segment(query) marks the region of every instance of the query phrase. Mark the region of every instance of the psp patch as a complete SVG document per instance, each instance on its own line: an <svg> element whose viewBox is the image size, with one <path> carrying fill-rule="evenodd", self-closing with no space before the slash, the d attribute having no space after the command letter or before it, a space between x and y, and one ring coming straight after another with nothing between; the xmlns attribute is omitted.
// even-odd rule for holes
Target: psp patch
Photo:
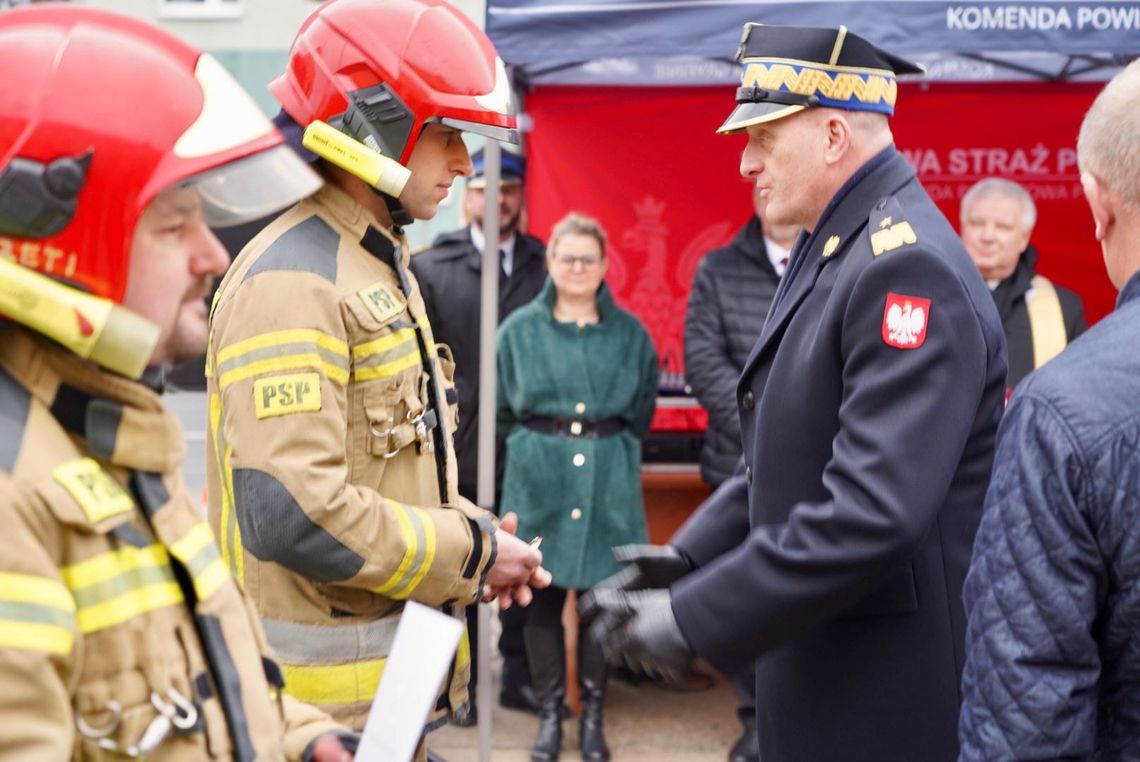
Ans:
<svg viewBox="0 0 1140 762"><path fill-rule="evenodd" d="M254 382L253 391L256 417L260 420L273 417L321 410L321 395L320 376L315 371L295 374L282 375L258 379Z"/></svg>
<svg viewBox="0 0 1140 762"><path fill-rule="evenodd" d="M376 320L381 323L385 323L394 316L404 311L406 303L401 294L390 289L384 283L376 283L357 292L364 305Z"/></svg>
<svg viewBox="0 0 1140 762"><path fill-rule="evenodd" d="M925 341L930 313L931 299L888 293L886 299L882 323L882 337L886 345L900 349L915 349L921 347Z"/></svg>
<svg viewBox="0 0 1140 762"><path fill-rule="evenodd" d="M61 464L53 470L52 477L67 490L80 506L90 522L96 524L109 517L132 510L134 503L124 489L94 460L89 457Z"/></svg>

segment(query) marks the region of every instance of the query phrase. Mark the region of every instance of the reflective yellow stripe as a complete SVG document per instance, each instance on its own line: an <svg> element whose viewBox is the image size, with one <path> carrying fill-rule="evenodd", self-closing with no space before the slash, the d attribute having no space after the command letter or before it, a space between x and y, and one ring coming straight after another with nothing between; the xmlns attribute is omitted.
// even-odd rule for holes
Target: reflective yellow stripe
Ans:
<svg viewBox="0 0 1140 762"><path fill-rule="evenodd" d="M141 614L181 603L183 599L177 583L172 581L133 590L93 606L80 608L77 613L77 621L80 631L86 634L105 629L120 624Z"/></svg>
<svg viewBox="0 0 1140 762"><path fill-rule="evenodd" d="M220 557L223 565L230 570L240 585L244 580L243 576L241 547L233 505L233 490L229 460L229 452L223 436L221 403L218 394L211 393L209 397L209 417L210 435L221 486L219 521L220 543Z"/></svg>
<svg viewBox="0 0 1140 762"><path fill-rule="evenodd" d="M191 560L200 552L214 543L214 537L208 525L204 523L198 523L178 540L169 546L171 553L185 564L189 565Z"/></svg>
<svg viewBox="0 0 1140 762"><path fill-rule="evenodd" d="M379 338L353 347L352 352L353 359L358 362L374 355L388 351L406 342L415 342L415 332L413 328L404 328Z"/></svg>
<svg viewBox="0 0 1140 762"><path fill-rule="evenodd" d="M240 525L236 517L236 507L233 496L232 446L227 445L224 457L224 471L223 475L227 499L229 503L233 526L232 532L230 536L234 553L233 563L234 567L233 573L239 585L244 585L244 550Z"/></svg>
<svg viewBox="0 0 1140 762"><path fill-rule="evenodd" d="M300 665L280 664L286 683L284 692L303 702L319 705L346 705L373 701L386 665L386 659L375 659L335 665Z"/></svg>
<svg viewBox="0 0 1140 762"><path fill-rule="evenodd" d="M62 627L40 623L15 622L8 620L0 619L0 647L37 651L61 655L67 655L71 651L74 641L74 631Z"/></svg>
<svg viewBox="0 0 1140 762"><path fill-rule="evenodd" d="M433 564L437 546L436 532L434 523L427 512L421 508L413 506L411 508L422 521L426 551L418 569L402 593L401 597L406 597L412 593L425 577Z"/></svg>
<svg viewBox="0 0 1140 762"><path fill-rule="evenodd" d="M75 600L60 581L39 576L0 572L0 647L15 648L65 655L71 651L75 632Z"/></svg>
<svg viewBox="0 0 1140 762"><path fill-rule="evenodd" d="M255 376L267 373L302 368L317 368L323 371L330 380L342 384L347 383L349 376L348 370L326 362L317 352L307 352L261 360L240 366L224 373L218 379L219 390L223 390L233 383Z"/></svg>
<svg viewBox="0 0 1140 762"><path fill-rule="evenodd" d="M96 556L83 562L61 568L61 575L68 588L77 593L129 572L150 567L169 567L169 557L162 545L154 544L143 548L128 546Z"/></svg>
<svg viewBox="0 0 1140 762"><path fill-rule="evenodd" d="M393 356L391 360L372 366L356 367L353 372L353 378L357 381L365 381L377 378L393 376L406 369L419 366L422 362L420 356L414 328L403 328L374 340L353 347L352 352L354 364L360 365L378 356ZM397 357L401 351L406 353Z"/></svg>
<svg viewBox="0 0 1140 762"><path fill-rule="evenodd" d="M460 669L471 662L470 642L469 634L465 625L457 648L455 661L456 663L456 669Z"/></svg>
<svg viewBox="0 0 1140 762"><path fill-rule="evenodd" d="M394 376L400 372L409 368L420 366L422 362L418 350L410 354L391 362L376 366L354 369L353 378L357 381L365 381L377 378Z"/></svg>
<svg viewBox="0 0 1140 762"><path fill-rule="evenodd" d="M435 349L434 334L430 322L425 314L416 321L422 332L429 352L434 355Z"/></svg>
<svg viewBox="0 0 1140 762"><path fill-rule="evenodd" d="M143 613L181 603L183 598L169 565L169 556L163 547L156 544L141 549L128 546L61 569L61 575L77 601L76 621L81 632L90 633L117 625Z"/></svg>
<svg viewBox="0 0 1140 762"><path fill-rule="evenodd" d="M385 500L386 505L393 511L397 519L406 548L399 567L389 579L378 587L374 588L375 593L386 593L405 581L405 577L417 553L418 545L415 531L407 514L406 506L391 500Z"/></svg>
<svg viewBox="0 0 1140 762"><path fill-rule="evenodd" d="M225 567L222 563L213 533L207 524L199 523L176 542L171 545L171 553L181 561L190 570L198 597L204 599L212 595L228 576Z"/></svg>
<svg viewBox="0 0 1140 762"><path fill-rule="evenodd" d="M0 572L0 600L15 602L33 603L74 613L76 607L74 600L66 587L59 581L43 577L16 573Z"/></svg>
<svg viewBox="0 0 1140 762"><path fill-rule="evenodd" d="M263 349L279 345L298 343L311 343L348 359L348 348L345 341L315 329L293 329L261 334L225 347L217 354L216 363L220 364L253 350Z"/></svg>
<svg viewBox="0 0 1140 762"><path fill-rule="evenodd" d="M194 582L198 597L204 599L213 594L230 576L219 556L194 577Z"/></svg>

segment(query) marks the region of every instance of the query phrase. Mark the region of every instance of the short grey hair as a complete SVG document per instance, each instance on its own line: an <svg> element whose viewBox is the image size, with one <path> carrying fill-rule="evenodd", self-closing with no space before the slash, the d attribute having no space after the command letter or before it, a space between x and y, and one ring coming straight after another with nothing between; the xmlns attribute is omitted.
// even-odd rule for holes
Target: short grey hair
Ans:
<svg viewBox="0 0 1140 762"><path fill-rule="evenodd" d="M1027 233L1032 232L1035 226L1037 218L1037 210L1033 199L1029 192L1020 184L1003 178L992 177L983 179L971 187L963 196L960 205L960 217L962 224L966 224L969 210L975 202L984 198L996 197L1009 198L1018 201L1022 209L1021 218L1022 230Z"/></svg>
<svg viewBox="0 0 1140 762"><path fill-rule="evenodd" d="M606 235L604 230L596 219L572 211L555 224L550 236L546 251L547 258L553 257L558 240L565 235L578 235L593 238L599 245L602 258L606 256Z"/></svg>
<svg viewBox="0 0 1140 762"><path fill-rule="evenodd" d="M1082 172L1090 172L1130 206L1140 207L1140 60L1136 60L1114 76L1096 98L1082 122L1077 143L1078 166Z"/></svg>

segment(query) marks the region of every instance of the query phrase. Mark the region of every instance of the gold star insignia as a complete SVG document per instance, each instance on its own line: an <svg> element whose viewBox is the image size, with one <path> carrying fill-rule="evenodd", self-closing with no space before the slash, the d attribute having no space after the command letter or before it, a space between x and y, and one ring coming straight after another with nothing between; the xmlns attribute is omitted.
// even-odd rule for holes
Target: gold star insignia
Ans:
<svg viewBox="0 0 1140 762"><path fill-rule="evenodd" d="M832 235L826 242L823 248L822 255L825 258L830 257L838 249L840 242L840 237L837 235Z"/></svg>
<svg viewBox="0 0 1140 762"><path fill-rule="evenodd" d="M888 228L892 223L892 216L886 216L879 224L880 229Z"/></svg>

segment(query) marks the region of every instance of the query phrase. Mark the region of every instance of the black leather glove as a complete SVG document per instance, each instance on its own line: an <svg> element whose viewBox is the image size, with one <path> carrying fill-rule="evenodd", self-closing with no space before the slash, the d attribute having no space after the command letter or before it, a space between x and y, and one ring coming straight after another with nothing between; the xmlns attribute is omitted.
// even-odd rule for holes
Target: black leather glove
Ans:
<svg viewBox="0 0 1140 762"><path fill-rule="evenodd" d="M627 565L622 570L599 583L583 595L579 603L579 611L582 618L592 619L597 613L595 599L596 591L608 590L627 591L662 588L666 588L695 569L687 555L670 545L631 544L613 547L612 551L616 560Z"/></svg>
<svg viewBox="0 0 1140 762"><path fill-rule="evenodd" d="M650 590L628 591L595 588L594 605L599 613L590 629L590 636L600 643L608 661L615 666L625 666L636 672L644 673L655 679L678 681L689 672L694 656L692 649L679 628L671 607L671 593L667 590Z"/></svg>

